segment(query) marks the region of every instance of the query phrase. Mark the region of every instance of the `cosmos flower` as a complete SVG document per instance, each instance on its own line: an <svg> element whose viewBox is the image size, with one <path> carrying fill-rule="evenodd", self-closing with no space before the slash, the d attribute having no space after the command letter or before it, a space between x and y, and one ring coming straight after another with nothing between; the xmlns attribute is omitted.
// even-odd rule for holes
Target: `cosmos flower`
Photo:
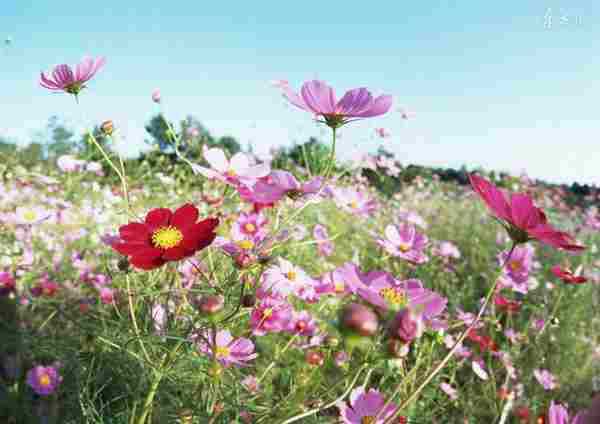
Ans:
<svg viewBox="0 0 600 424"><path fill-rule="evenodd" d="M315 177L301 184L290 172L279 170L273 170L270 174L265 177L258 179L252 187L242 186L238 186L238 191L242 199L249 202L259 204L274 204L287 196L294 199L298 199L304 196L315 194L319 191L323 184L323 177Z"/></svg>
<svg viewBox="0 0 600 424"><path fill-rule="evenodd" d="M552 275L553 274L564 282L568 284L582 284L587 282L587 278L580 274L575 273L568 268L564 268L559 265L556 265L551 268Z"/></svg>
<svg viewBox="0 0 600 424"><path fill-rule="evenodd" d="M162 208L153 209L147 214L144 222L132 222L119 228L120 241L112 243L111 247L120 253L129 257L130 262L134 267L146 270L157 268L170 261L177 261L191 256L196 252L210 245L216 237L215 229L220 221L215 218L210 218L197 222L199 214L198 209L193 205L188 203L182 206L173 213L170 209Z"/></svg>
<svg viewBox="0 0 600 424"><path fill-rule="evenodd" d="M17 206L15 213L15 223L22 225L33 225L38 224L44 221L50 217L51 213L44 208L40 206Z"/></svg>
<svg viewBox="0 0 600 424"><path fill-rule="evenodd" d="M429 259L423 252L428 242L428 238L423 234L417 232L415 227L406 223L404 223L399 226L395 225L388 225L385 230L385 239L378 238L375 242L393 256L401 258L415 264L423 264Z"/></svg>
<svg viewBox="0 0 600 424"><path fill-rule="evenodd" d="M9 272L0 272L0 297L6 296L12 292L15 288L16 284L15 280Z"/></svg>
<svg viewBox="0 0 600 424"><path fill-rule="evenodd" d="M458 259L461 257L461 253L456 245L449 241L440 241L432 250L432 254L444 258L451 258Z"/></svg>
<svg viewBox="0 0 600 424"><path fill-rule="evenodd" d="M323 81L313 80L304 83L299 94L295 92L286 84L280 86L286 99L295 106L324 119L324 123L332 128L338 128L356 119L379 116L388 112L392 104L392 97L388 95L383 95L374 99L369 91L365 88L358 88L347 91L341 99L337 101L334 90Z"/></svg>
<svg viewBox="0 0 600 424"><path fill-rule="evenodd" d="M357 288L366 286L362 280L363 276L356 264L352 262L348 262L330 272L324 273L316 287L317 293L321 295L326 294L333 294L339 296L343 296L352 293L357 293Z"/></svg>
<svg viewBox="0 0 600 424"><path fill-rule="evenodd" d="M554 390L557 386L557 381L555 376L546 369L535 369L533 372L534 376L539 383L543 386L545 390Z"/></svg>
<svg viewBox="0 0 600 424"><path fill-rule="evenodd" d="M204 146L203 153L204 157L209 164L211 168L204 167L194 164L193 167L194 172L205 176L210 179L216 179L232 186L236 187L242 184L252 187L256 183L258 179L267 176L270 172L270 165L265 163L256 165L252 164L249 156L241 152L235 154L228 160L223 150L216 148L208 148Z"/></svg>
<svg viewBox="0 0 600 424"><path fill-rule="evenodd" d="M62 378L55 367L51 366L46 367L37 365L27 373L26 379L27 383L33 390L37 394L41 396L47 396L55 392L62 380Z"/></svg>
<svg viewBox="0 0 600 424"><path fill-rule="evenodd" d="M331 189L331 196L336 205L341 209L351 214L363 217L367 217L373 213L377 207L377 205L375 201L367 196L364 192L348 187L337 187Z"/></svg>
<svg viewBox="0 0 600 424"><path fill-rule="evenodd" d="M323 256L327 257L332 255L334 250L334 244L329 240L329 236L327 230L324 226L320 224L316 224L313 230L313 236L317 242L317 246L319 254Z"/></svg>
<svg viewBox="0 0 600 424"><path fill-rule="evenodd" d="M158 104L159 103L161 102L161 93L159 89L155 89L152 93L151 98L152 96L152 101Z"/></svg>
<svg viewBox="0 0 600 424"><path fill-rule="evenodd" d="M226 368L232 365L245 366L245 363L259 356L254 351L254 344L251 340L242 337L235 339L228 330L220 330L213 336L210 331L206 331L203 336L197 338L198 350L203 353L213 358Z"/></svg>
<svg viewBox="0 0 600 424"><path fill-rule="evenodd" d="M498 261L500 265L505 264L503 270L503 275L506 280L504 285L511 287L514 291L525 294L529 291L529 287L528 283L531 270L533 266L534 250L532 246L528 245L514 247L512 254L507 249L498 255ZM508 257L510 253L510 260L507 262Z"/></svg>
<svg viewBox="0 0 600 424"><path fill-rule="evenodd" d="M440 384L440 388L443 392L447 394L451 400L457 400L458 398L457 391L449 384L444 382Z"/></svg>
<svg viewBox="0 0 600 424"><path fill-rule="evenodd" d="M316 300L315 281L310 277L299 267L280 257L278 259L278 265L271 266L262 274L262 288L265 290L283 297L286 297L292 294L302 299L310 301Z"/></svg>
<svg viewBox="0 0 600 424"><path fill-rule="evenodd" d="M40 72L40 85L45 88L57 91L64 91L70 94L77 96L82 89L86 87L84 84L91 79L106 62L105 57L100 57L96 59L89 57L84 57L81 62L77 64L74 71L70 66L65 64L57 65L53 70L51 78L47 77L44 72Z"/></svg>
<svg viewBox="0 0 600 424"><path fill-rule="evenodd" d="M495 186L488 181L472 173L469 177L473 188L486 204L490 210L506 230L515 244L521 244L531 240L536 240L556 248L574 252L582 251L585 247L577 244L569 234L557 230L548 223L546 216L542 210L534 205L531 197L523 193L512 193L509 199Z"/></svg>
<svg viewBox="0 0 600 424"><path fill-rule="evenodd" d="M345 424L382 424L396 412L396 405L392 402L380 413L386 402L384 398L379 391L375 389L371 389L367 392L363 386L359 386L350 393L350 406L343 402L339 402L337 406L340 412L341 422ZM375 417L379 414L377 420Z"/></svg>
<svg viewBox="0 0 600 424"><path fill-rule="evenodd" d="M256 243L264 240L267 234L266 223L267 225L267 220L264 215L255 213L246 213L242 212L233 224L231 231L232 239L235 240L251 239Z"/></svg>
<svg viewBox="0 0 600 424"><path fill-rule="evenodd" d="M66 172L78 172L84 169L86 165L86 161L78 159L71 155L61 155L57 160L57 165L61 171Z"/></svg>
<svg viewBox="0 0 600 424"><path fill-rule="evenodd" d="M296 334L303 336L312 336L316 333L317 325L315 320L308 311L302 311L298 312L294 311L289 322L288 322L286 330L291 333Z"/></svg>
<svg viewBox="0 0 600 424"><path fill-rule="evenodd" d="M387 130L384 128L376 128L375 131L377 136L383 139L383 138L387 138L391 136L391 133Z"/></svg>
<svg viewBox="0 0 600 424"><path fill-rule="evenodd" d="M266 334L284 331L292 317L292 308L290 304L272 296L262 298L252 311L250 317L250 326L254 335L261 336Z"/></svg>

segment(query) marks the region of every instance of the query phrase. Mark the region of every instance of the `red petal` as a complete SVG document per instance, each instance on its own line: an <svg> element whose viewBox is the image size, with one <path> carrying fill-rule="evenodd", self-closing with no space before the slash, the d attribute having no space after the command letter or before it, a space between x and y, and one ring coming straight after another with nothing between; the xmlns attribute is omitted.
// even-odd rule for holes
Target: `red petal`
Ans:
<svg viewBox="0 0 600 424"><path fill-rule="evenodd" d="M469 175L470 182L473 188L484 201L490 210L499 218L509 221L511 220L510 211L510 207L503 193L494 185L485 179L474 174Z"/></svg>
<svg viewBox="0 0 600 424"><path fill-rule="evenodd" d="M125 241L145 242L151 237L150 230L146 224L140 223L130 223L120 227L119 232L120 238Z"/></svg>
<svg viewBox="0 0 600 424"><path fill-rule="evenodd" d="M180 260L193 253L188 251L183 244L165 250L162 254L162 259L169 261L176 261Z"/></svg>
<svg viewBox="0 0 600 424"><path fill-rule="evenodd" d="M189 226L195 224L199 215L199 211L193 204L189 203L182 206L175 211L171 220L170 223L175 226L179 228L184 228Z"/></svg>
<svg viewBox="0 0 600 424"><path fill-rule="evenodd" d="M150 259L148 257L140 256L135 256L130 259L130 264L135 267L141 269L145 270L149 270L157 268L163 265L166 262L162 258L158 258Z"/></svg>
<svg viewBox="0 0 600 424"><path fill-rule="evenodd" d="M146 215L145 222L154 229L155 228L168 225L170 220L172 216L172 212L166 208L157 208L152 210Z"/></svg>

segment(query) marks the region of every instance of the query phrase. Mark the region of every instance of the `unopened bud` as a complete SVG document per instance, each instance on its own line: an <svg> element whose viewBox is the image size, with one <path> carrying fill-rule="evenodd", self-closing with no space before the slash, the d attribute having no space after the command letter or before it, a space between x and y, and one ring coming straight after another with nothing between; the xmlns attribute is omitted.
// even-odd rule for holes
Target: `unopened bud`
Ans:
<svg viewBox="0 0 600 424"><path fill-rule="evenodd" d="M217 295L208 295L206 296L202 296L197 302L197 306L199 311L204 314L208 315L212 315L222 310L224 306L224 300L223 296Z"/></svg>
<svg viewBox="0 0 600 424"><path fill-rule="evenodd" d="M113 122L110 120L106 120L108 121L104 121L101 125L101 129L104 135L110 136L113 134L114 128Z"/></svg>
<svg viewBox="0 0 600 424"><path fill-rule="evenodd" d="M341 314L341 323L343 327L362 336L373 336L377 331L379 325L377 315L369 308L361 304L356 303L352 303L345 306Z"/></svg>

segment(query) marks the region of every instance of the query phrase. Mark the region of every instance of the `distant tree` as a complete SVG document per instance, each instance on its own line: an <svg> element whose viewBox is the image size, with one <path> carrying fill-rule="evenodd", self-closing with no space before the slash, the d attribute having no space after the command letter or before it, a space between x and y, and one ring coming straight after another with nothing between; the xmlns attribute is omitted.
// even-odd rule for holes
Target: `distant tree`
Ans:
<svg viewBox="0 0 600 424"><path fill-rule="evenodd" d="M20 162L25 166L33 166L37 164L44 159L44 146L39 143L35 142L31 143L25 147L19 152Z"/></svg>
<svg viewBox="0 0 600 424"><path fill-rule="evenodd" d="M65 124L55 115L49 118L46 130L48 137L46 147L46 154L50 159L68 153L72 153L75 147L75 143L73 138L74 132L67 128Z"/></svg>

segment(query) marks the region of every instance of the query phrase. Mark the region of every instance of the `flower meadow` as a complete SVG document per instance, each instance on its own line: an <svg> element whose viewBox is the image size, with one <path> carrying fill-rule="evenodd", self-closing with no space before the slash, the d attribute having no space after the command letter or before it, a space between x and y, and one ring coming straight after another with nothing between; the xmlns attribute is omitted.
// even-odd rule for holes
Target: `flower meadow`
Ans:
<svg viewBox="0 0 600 424"><path fill-rule="evenodd" d="M600 413L591 401L600 390L600 254L600 215L596 206L574 207L526 177L511 179L508 190L483 173L471 173L465 187L435 179L416 179L391 195L382 195L362 171L398 173L395 160L369 157L349 167L336 161L340 127L350 132L355 122L393 113L391 95L374 96L366 87L349 90L341 97L324 81L307 81L297 92L283 79L274 85L291 105L332 135L327 153L318 165L310 161L281 168L247 153L198 144L201 160L192 162L182 149L182 135L163 118L177 160L169 167L144 164L134 169L90 130L87 139L99 159L93 162L74 153L34 167L5 163L0 184L0 423L279 423L344 423L351 424L447 423L600 424ZM88 87L107 64L105 58L86 58L74 68L64 64L40 75L40 89L63 92L84 109ZM104 138L117 140L118 123L107 121L100 126ZM158 89L147 97L159 106L163 100ZM384 128L376 128L381 139L390 135Z"/></svg>

